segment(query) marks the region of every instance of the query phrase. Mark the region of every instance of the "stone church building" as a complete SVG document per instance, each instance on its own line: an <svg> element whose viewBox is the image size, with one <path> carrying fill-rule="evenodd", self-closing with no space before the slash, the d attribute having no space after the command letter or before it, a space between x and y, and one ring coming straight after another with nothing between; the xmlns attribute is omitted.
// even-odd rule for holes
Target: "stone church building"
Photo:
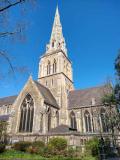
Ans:
<svg viewBox="0 0 120 160"><path fill-rule="evenodd" d="M61 25L59 12L57 7L54 20L51 36L49 43L46 47L46 51L45 52L40 59L39 65L38 78L35 82L30 75L28 80L23 88L17 96L13 96L2 98L0 100L0 120L8 121L8 132L10 136L11 140L15 141L20 140L28 140L32 141L37 140L43 140L47 142L50 139L48 138L57 136L64 137L68 140L68 144L77 146L84 145L85 141L94 136L100 136L101 134L108 137L108 129L105 122L106 108L102 103L101 98L111 90L106 86L102 86L96 87L80 90L75 90L73 80L72 63L68 56L65 40L62 31L62 25Z"/></svg>

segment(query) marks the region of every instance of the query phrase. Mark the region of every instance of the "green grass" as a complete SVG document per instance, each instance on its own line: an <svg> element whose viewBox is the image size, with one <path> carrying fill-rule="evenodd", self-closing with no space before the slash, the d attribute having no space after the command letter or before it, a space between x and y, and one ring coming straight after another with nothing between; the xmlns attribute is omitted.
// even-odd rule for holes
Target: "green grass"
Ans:
<svg viewBox="0 0 120 160"><path fill-rule="evenodd" d="M91 156L87 156L80 159L84 160L96 160L96 158Z"/></svg>
<svg viewBox="0 0 120 160"><path fill-rule="evenodd" d="M4 153L0 154L0 160L16 160L16 158L19 159L23 159L26 160L24 159L29 160L27 159L32 160L47 160L47 158L44 158L40 156L35 154L31 154L18 151L13 150L10 150L6 151Z"/></svg>
<svg viewBox="0 0 120 160"><path fill-rule="evenodd" d="M97 160L93 157L89 156L84 157L84 156L80 158L64 158L60 156L60 157L45 158L40 156L40 155L35 154L31 154L19 151L12 150L9 150L5 151L6 152L0 154L0 160Z"/></svg>
<svg viewBox="0 0 120 160"><path fill-rule="evenodd" d="M64 158L60 156L60 157L55 156L57 157L47 158L42 157L39 155L35 154L31 154L19 151L12 150L9 150L5 151L6 152L0 154L0 160L82 160L78 158L79 159L73 158Z"/></svg>

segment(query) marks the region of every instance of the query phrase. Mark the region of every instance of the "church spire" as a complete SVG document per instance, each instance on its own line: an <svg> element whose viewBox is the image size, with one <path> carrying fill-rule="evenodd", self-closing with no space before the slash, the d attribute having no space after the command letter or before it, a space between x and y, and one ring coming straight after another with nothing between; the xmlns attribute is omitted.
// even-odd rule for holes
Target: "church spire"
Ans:
<svg viewBox="0 0 120 160"><path fill-rule="evenodd" d="M47 46L46 52L48 53L52 51L58 50L59 49L63 50L66 55L67 55L67 52L65 40L63 36L62 30L62 26L60 20L60 16L58 8L58 7L57 5L54 21L52 31L50 41L48 45Z"/></svg>

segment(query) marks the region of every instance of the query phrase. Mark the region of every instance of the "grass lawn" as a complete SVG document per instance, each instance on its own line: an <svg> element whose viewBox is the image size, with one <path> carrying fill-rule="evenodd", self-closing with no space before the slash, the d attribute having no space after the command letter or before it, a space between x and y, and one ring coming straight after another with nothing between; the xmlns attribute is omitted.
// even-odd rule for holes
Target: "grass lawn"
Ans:
<svg viewBox="0 0 120 160"><path fill-rule="evenodd" d="M32 160L47 160L47 158L44 158L40 156L35 154L31 154L18 151L12 150L7 150L9 151L5 151L5 152L0 154L0 160L16 160L16 158L19 159L23 159L23 160L27 159Z"/></svg>
<svg viewBox="0 0 120 160"><path fill-rule="evenodd" d="M86 157L78 158L66 158L60 157L46 158L39 156L41 155L33 154L26 153L19 151L12 150L9 150L5 151L6 152L0 154L0 160L96 160L96 159L90 156Z"/></svg>

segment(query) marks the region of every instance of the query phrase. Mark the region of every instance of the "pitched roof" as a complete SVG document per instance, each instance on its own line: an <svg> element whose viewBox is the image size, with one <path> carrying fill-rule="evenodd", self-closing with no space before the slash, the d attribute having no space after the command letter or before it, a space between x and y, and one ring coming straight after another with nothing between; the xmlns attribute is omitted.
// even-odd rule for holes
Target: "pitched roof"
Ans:
<svg viewBox="0 0 120 160"><path fill-rule="evenodd" d="M0 115L0 121L8 121L10 116L11 115Z"/></svg>
<svg viewBox="0 0 120 160"><path fill-rule="evenodd" d="M18 96L10 96L8 97L0 98L0 107L4 105L9 105L13 104L15 100L17 97Z"/></svg>
<svg viewBox="0 0 120 160"><path fill-rule="evenodd" d="M71 131L70 130L68 125L64 125L62 124L56 127L57 128L52 128L50 131L50 133L63 133Z"/></svg>
<svg viewBox="0 0 120 160"><path fill-rule="evenodd" d="M111 88L107 86L101 86L99 87L95 87L82 90L74 90L69 92L68 99L68 109L78 108L92 105L92 99L96 100L95 101L95 105L101 105L101 98L106 94L109 92L110 94Z"/></svg>
<svg viewBox="0 0 120 160"><path fill-rule="evenodd" d="M45 103L49 104L56 108L60 108L59 107L56 100L48 88L47 88L38 82L36 81L34 81L36 85L43 97L44 97Z"/></svg>

